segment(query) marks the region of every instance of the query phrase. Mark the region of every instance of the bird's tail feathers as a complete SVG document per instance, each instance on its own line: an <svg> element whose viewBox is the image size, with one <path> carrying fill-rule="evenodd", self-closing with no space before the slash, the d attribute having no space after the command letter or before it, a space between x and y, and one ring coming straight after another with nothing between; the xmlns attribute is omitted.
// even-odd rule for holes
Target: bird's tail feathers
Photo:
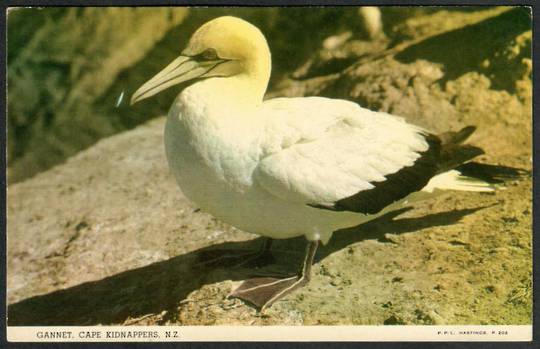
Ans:
<svg viewBox="0 0 540 349"><path fill-rule="evenodd" d="M519 180L524 177L530 176L530 172L522 169L504 166L483 164L474 162L470 162L461 165L452 170L441 173L433 177L421 191L432 192L436 189L445 190L472 191L481 192L489 192L503 188L506 183L513 181Z"/></svg>
<svg viewBox="0 0 540 349"><path fill-rule="evenodd" d="M506 182L517 180L531 173L521 169L504 166L482 164L470 161L475 157L485 153L481 148L467 144L462 144L473 134L477 127L472 126L467 126L458 131L448 131L437 136L440 141L441 150L440 157L437 164L438 174L430 179L428 183L421 191L425 193L431 193L435 190L451 190L485 192L490 192L502 187Z"/></svg>
<svg viewBox="0 0 540 349"><path fill-rule="evenodd" d="M490 192L496 189L489 183L477 178L465 176L458 170L451 170L434 176L422 190L422 191L430 193L437 189L442 190L472 191L479 192Z"/></svg>

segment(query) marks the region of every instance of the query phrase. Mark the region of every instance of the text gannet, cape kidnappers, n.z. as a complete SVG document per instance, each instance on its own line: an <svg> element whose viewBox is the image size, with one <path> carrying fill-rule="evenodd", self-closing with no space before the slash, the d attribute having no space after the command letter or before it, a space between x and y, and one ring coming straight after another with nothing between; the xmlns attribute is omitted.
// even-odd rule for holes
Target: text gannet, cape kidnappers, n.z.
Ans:
<svg viewBox="0 0 540 349"><path fill-rule="evenodd" d="M437 136L387 113L369 111L349 101L319 97L263 99L271 73L271 56L265 37L256 27L236 17L220 17L205 24L193 34L186 49L172 63L137 90L132 97L132 104L155 94L169 87L190 80L194 82L178 95L169 112L165 130L166 155L171 169L184 194L203 210L240 229L274 239L283 239L304 235L308 241L305 259L297 276L279 279L263 277L246 280L232 295L250 302L263 309L290 292L308 282L312 263L319 241L326 243L336 229L354 226L378 216L402 203L427 197L435 190L493 191L488 183L465 177L455 168L484 152L476 147L462 144L475 129L471 127Z"/></svg>

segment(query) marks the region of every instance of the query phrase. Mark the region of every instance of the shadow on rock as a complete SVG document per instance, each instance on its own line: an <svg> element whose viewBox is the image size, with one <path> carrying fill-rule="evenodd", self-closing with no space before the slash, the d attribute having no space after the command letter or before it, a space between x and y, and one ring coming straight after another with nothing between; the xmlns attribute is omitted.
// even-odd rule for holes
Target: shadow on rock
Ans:
<svg viewBox="0 0 540 349"><path fill-rule="evenodd" d="M41 325L104 325L121 323L129 317L135 318L147 314L158 314L165 310L174 313L179 302L186 298L189 294L205 285L226 280L242 280L257 273L270 270L274 265L255 270L243 267L227 268L220 266L211 267L201 261L201 255L205 255L214 250L249 251L258 249L264 238L258 238L249 241L225 243L204 248L160 262L125 272L100 280L81 284L77 286L30 298L8 306L8 324L32 326ZM463 217L485 207L457 210L427 215L422 217L393 219L410 208L393 211L358 227L341 230L335 234L329 244L320 247L316 259L317 263L333 253L360 241L374 239L384 242L388 242L384 234L401 234L425 228L455 224ZM272 250L278 264L285 272L294 273L303 256L305 241L303 237L275 241Z"/></svg>
<svg viewBox="0 0 540 349"><path fill-rule="evenodd" d="M470 71L479 71L496 78L492 82L494 88L507 90L511 93L514 89L515 78L520 76L515 71L517 67L509 67L509 65L520 65L522 57L530 57L530 47L522 52L511 62L504 59L504 53L518 36L531 28L532 19L529 9L519 7L483 21L477 24L471 25L430 37L418 43L407 48L395 56L396 60L406 63L411 63L420 57L429 61L444 64L446 74L441 83L453 80Z"/></svg>

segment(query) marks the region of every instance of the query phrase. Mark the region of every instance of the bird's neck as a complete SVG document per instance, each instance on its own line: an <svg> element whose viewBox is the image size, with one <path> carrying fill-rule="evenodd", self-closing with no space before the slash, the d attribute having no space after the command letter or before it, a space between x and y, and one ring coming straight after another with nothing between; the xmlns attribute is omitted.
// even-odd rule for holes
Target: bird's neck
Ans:
<svg viewBox="0 0 540 349"><path fill-rule="evenodd" d="M268 47L265 41L254 51L253 56L246 60L244 68L245 72L234 77L239 81L236 83L246 86L246 88L252 89L253 97L258 103L262 103L269 82L271 71L271 55Z"/></svg>
<svg viewBox="0 0 540 349"><path fill-rule="evenodd" d="M267 81L262 81L252 78L248 75L241 74L233 77L215 77L201 81L187 88L185 92L191 95L196 95L199 101L205 101L205 104L210 105L219 106L225 110L238 110L256 108L262 103L267 85Z"/></svg>

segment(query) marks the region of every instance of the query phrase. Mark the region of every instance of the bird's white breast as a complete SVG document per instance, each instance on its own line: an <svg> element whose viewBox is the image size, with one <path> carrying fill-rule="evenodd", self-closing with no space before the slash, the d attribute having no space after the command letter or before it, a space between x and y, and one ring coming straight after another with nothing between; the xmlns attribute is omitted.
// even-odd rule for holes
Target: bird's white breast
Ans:
<svg viewBox="0 0 540 349"><path fill-rule="evenodd" d="M234 125L225 123L219 117L212 117L217 112L211 104L197 98L197 94L193 94L188 90L180 95L174 103L168 116L165 131L165 147L170 167L185 194L196 203L204 207L213 206L216 200L221 201L228 192L243 193L252 185L251 173L256 165L256 148L249 146L254 139L246 130L249 125L240 125L243 129L233 131Z"/></svg>
<svg viewBox="0 0 540 349"><path fill-rule="evenodd" d="M253 174L261 159L265 155L260 143L264 139L265 123L256 121L254 114L250 119L237 114L245 111L229 109L226 103L216 103L210 98L204 98L198 89L188 88L178 96L169 113L165 130L165 147L170 168L184 194L200 208L225 222L245 231L274 238L286 238L305 235L310 239L322 239L324 243L336 228L357 224L366 219L359 214L343 212L339 213L311 208L304 203L286 201L269 193L253 179Z"/></svg>

